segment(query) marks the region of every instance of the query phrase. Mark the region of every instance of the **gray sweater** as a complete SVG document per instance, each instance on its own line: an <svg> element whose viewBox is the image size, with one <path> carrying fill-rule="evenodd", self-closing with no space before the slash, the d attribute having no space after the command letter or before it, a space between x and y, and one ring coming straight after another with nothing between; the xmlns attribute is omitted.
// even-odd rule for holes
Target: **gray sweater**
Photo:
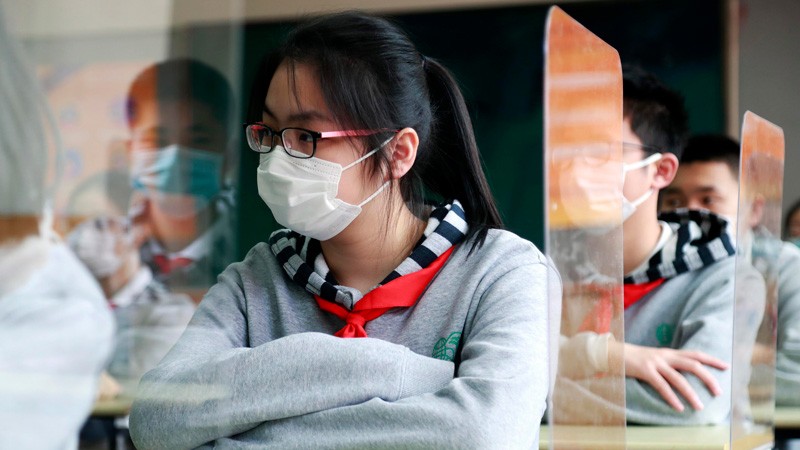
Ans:
<svg viewBox="0 0 800 450"><path fill-rule="evenodd" d="M365 326L369 339L342 339L330 336L344 325L341 320L319 309L310 293L288 279L265 243L254 247L243 262L231 265L205 297L183 336L158 367L144 375L130 418L131 435L139 449L224 448L535 448L548 386L548 291L560 302L560 283L553 267L533 245L508 232L491 229L484 245L468 256L472 241L458 247L415 306L390 311Z"/></svg>
<svg viewBox="0 0 800 450"><path fill-rule="evenodd" d="M628 277L634 278L647 274L646 269L655 266L666 281L624 311L624 342L646 347L701 351L731 364L733 345L735 260L732 247L722 248L723 227L716 216L707 212L685 211L673 213L668 223L675 233L664 242L654 256ZM617 377L571 379L560 376L557 391L558 398L575 399L571 401L560 401L554 412L559 423L619 423L624 419L633 423L664 425L697 425L722 423L730 416L732 400L732 370L722 371L707 367L723 390L722 396L714 397L700 379L690 373L683 373L705 408L697 412L684 401L684 413L674 410L649 383L630 377L625 379L625 409L620 404L621 380ZM756 313L752 320L740 323L748 326L736 331L746 347L737 349L748 373L737 374L737 394L743 394L749 372L749 363L758 324L763 314L764 281L751 265L740 273L742 295L756 299L748 303ZM746 396L737 395L737 408L744 411L748 409ZM597 411L604 411L605 418L586 416ZM676 250L680 244L683 249L681 258ZM750 315L740 314L744 318Z"/></svg>
<svg viewBox="0 0 800 450"><path fill-rule="evenodd" d="M731 257L703 269L684 273L669 280L625 311L625 342L648 347L664 347L689 350L700 350L724 361L731 361L735 259ZM586 411L606 411L608 423L617 423L624 418L633 423L665 425L696 425L721 423L727 419L731 405L731 371L721 371L708 367L724 391L720 397L713 397L700 379L690 374L684 374L705 407L702 411L696 411L684 401L685 412L673 410L647 382L633 378L625 378L626 407L623 411L618 403L617 385L621 381L616 377L592 378L573 380L561 376L557 387L559 398L574 398L572 402L560 402L556 414L559 423L593 423L601 418L586 416ZM608 393L607 399L602 393Z"/></svg>
<svg viewBox="0 0 800 450"><path fill-rule="evenodd" d="M778 317L776 369L776 404L783 405L800 406L800 249L790 243L782 244L778 265Z"/></svg>

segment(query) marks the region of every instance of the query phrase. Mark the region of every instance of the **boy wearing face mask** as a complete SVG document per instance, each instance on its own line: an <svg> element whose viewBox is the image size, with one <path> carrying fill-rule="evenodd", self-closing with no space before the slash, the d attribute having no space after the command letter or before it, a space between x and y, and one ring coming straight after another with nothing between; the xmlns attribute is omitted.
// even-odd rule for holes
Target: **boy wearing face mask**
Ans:
<svg viewBox="0 0 800 450"><path fill-rule="evenodd" d="M186 293L197 301L214 282L217 276L234 258L231 173L235 166L230 147L232 103L232 92L223 75L206 64L187 59L176 59L150 66L139 74L130 87L127 110L131 136L129 147L131 184L134 191L131 214L134 226L144 228L151 236L142 247L142 259L153 271L157 280L163 283L171 290Z"/></svg>
<svg viewBox="0 0 800 450"><path fill-rule="evenodd" d="M676 174L680 152L687 127L687 119L682 99L649 74L634 68L625 68L623 82L624 202L623 251L625 322L625 350L627 417L630 422L677 425L722 423L730 412L730 373L727 369L731 356L734 250L723 219L705 212L674 213L657 218L657 192L668 186ZM612 346L608 351L619 351Z"/></svg>
<svg viewBox="0 0 800 450"><path fill-rule="evenodd" d="M69 236L69 243L79 258L100 283L117 323L115 348L106 370L120 384L122 395L132 395L142 375L158 363L181 335L195 310L195 305L225 267L233 260L232 218L233 194L228 175L233 165L229 145L232 92L223 75L206 64L191 59L175 59L149 66L136 77L128 91L127 118L131 133L129 144L130 182L134 192L128 218L99 217L78 226Z"/></svg>
<svg viewBox="0 0 800 450"><path fill-rule="evenodd" d="M668 211L680 208L707 209L729 219L732 231L736 229L739 163L740 148L738 143L724 136L706 135L690 138L681 158L681 166L673 182L663 192L661 210ZM800 279L796 276L800 271L800 250L791 243L784 242L781 246L778 262L778 321L777 354L773 356L772 351L756 346L753 364L764 363L771 364L774 356L776 373L776 405L800 406ZM744 240L738 246L748 260L752 258L753 249L753 236L765 233L758 225L758 204L749 216L748 229L744 234Z"/></svg>
<svg viewBox="0 0 800 450"><path fill-rule="evenodd" d="M613 402L607 402L599 396L585 394L587 386L595 393L614 392L616 387L602 385L615 382L613 378L597 378L590 375L610 371L609 361L624 361L626 381L626 419L633 423L664 425L694 425L719 423L726 419L730 410L730 371L726 370L731 359L734 252L730 238L725 231L725 221L710 213L695 212L657 217L657 192L667 186L674 177L687 128L687 117L682 98L651 75L637 68L625 67L623 71L623 250L625 343L615 341L609 333L583 332L562 343L561 350L578 356L561 360L578 362L567 368L561 395L582 397L583 402L562 402L556 421L584 423L595 419L585 418L586 402L599 402L601 409L622 414Z"/></svg>

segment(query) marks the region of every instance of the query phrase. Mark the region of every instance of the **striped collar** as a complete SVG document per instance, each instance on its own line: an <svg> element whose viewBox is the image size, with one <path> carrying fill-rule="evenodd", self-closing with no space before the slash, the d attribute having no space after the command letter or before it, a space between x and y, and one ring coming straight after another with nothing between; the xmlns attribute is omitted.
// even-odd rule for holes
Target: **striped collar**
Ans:
<svg viewBox="0 0 800 450"><path fill-rule="evenodd" d="M639 284L651 282L660 279L668 279L684 273L700 269L709 266L734 254L735 252L731 239L726 230L727 224L726 220L706 210L694 210L680 209L675 211L661 214L658 219L666 222L674 231L673 235L658 252L651 257L646 264L624 278L624 284Z"/></svg>
<svg viewBox="0 0 800 450"><path fill-rule="evenodd" d="M330 301L334 301L350 309L364 294L355 289L339 285L324 259L319 241L308 238L288 229L273 232L268 241L270 248L290 278L311 293ZM422 237L410 255L378 285L383 285L399 277L421 270L450 248L463 240L468 230L464 211L457 199L453 202L433 208Z"/></svg>

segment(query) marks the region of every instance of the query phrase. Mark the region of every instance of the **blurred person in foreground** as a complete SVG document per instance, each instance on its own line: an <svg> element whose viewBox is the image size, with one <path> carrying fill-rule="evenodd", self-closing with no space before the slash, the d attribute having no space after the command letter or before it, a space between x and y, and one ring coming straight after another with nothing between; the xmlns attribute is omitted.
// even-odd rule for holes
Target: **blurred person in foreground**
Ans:
<svg viewBox="0 0 800 450"><path fill-rule="evenodd" d="M48 164L56 164L56 180L59 174L58 156L48 154L48 142L58 143L55 126L33 73L23 60L21 50L5 29L3 11L0 7L0 99L5 111L0 116L0 424L0 449L68 449L77 447L79 428L89 414L95 399L100 374L111 351L114 328L112 317L97 283L53 231L51 201L56 186L47 181Z"/></svg>

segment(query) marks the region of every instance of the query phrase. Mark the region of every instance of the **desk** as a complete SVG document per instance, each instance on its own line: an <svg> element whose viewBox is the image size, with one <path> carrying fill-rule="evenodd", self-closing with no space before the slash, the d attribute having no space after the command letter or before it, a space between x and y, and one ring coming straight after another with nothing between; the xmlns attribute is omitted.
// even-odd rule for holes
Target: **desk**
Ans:
<svg viewBox="0 0 800 450"><path fill-rule="evenodd" d="M708 426L686 427L628 425L626 429L626 450L720 450L768 448L772 441L772 435L750 435L730 445L729 426ZM602 450L619 446L619 442L613 440L610 436L619 436L620 430L614 427L592 426L570 426L560 425L560 434L569 438L560 440L558 449ZM539 450L549 450L550 428L546 425L541 425Z"/></svg>
<svg viewBox="0 0 800 450"><path fill-rule="evenodd" d="M775 408L774 417L776 441L781 442L800 440L800 407L791 407L779 406Z"/></svg>
<svg viewBox="0 0 800 450"><path fill-rule="evenodd" d="M776 406L774 414L774 422L776 428L785 428L800 429L800 407L796 407Z"/></svg>
<svg viewBox="0 0 800 450"><path fill-rule="evenodd" d="M114 398L106 400L99 400L95 402L91 414L92 417L118 417L127 416L129 413L132 405L133 399L129 397L119 396Z"/></svg>

